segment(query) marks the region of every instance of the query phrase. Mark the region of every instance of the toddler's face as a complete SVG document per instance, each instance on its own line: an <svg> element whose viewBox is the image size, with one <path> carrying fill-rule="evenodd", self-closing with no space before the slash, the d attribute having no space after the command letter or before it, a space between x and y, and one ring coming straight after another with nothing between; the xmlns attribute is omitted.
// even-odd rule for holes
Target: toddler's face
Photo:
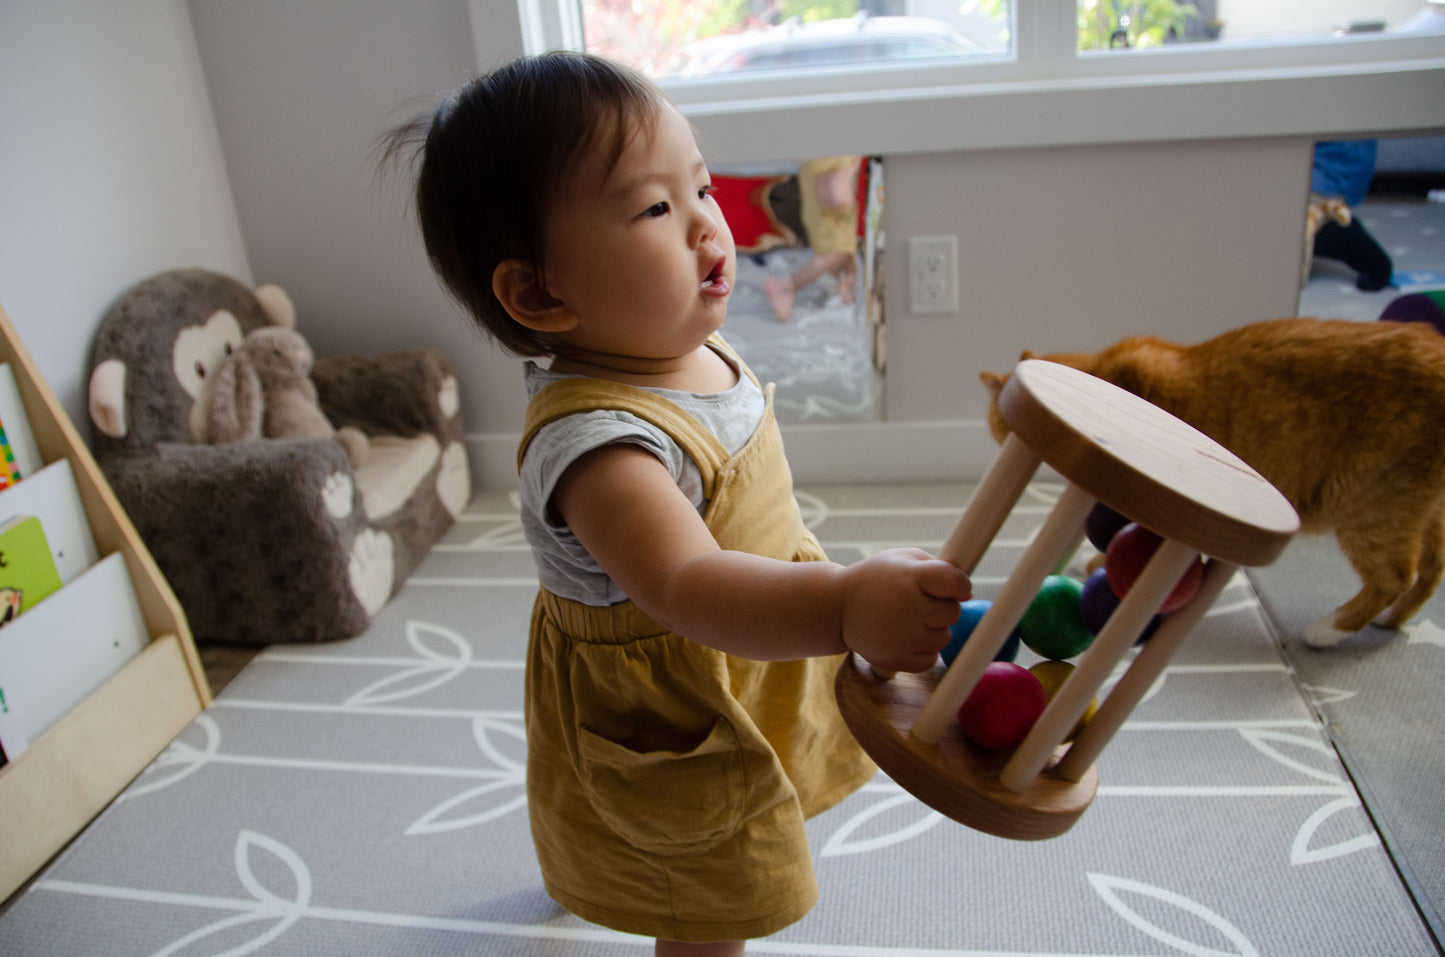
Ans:
<svg viewBox="0 0 1445 957"><path fill-rule="evenodd" d="M570 347L617 356L664 360L690 353L722 326L735 274L735 250L731 233L711 192L710 177L687 121L670 104L662 105L651 130L631 124L618 162L609 171L606 150L593 147L574 161L548 219L546 287L577 319L577 325L562 337Z"/></svg>

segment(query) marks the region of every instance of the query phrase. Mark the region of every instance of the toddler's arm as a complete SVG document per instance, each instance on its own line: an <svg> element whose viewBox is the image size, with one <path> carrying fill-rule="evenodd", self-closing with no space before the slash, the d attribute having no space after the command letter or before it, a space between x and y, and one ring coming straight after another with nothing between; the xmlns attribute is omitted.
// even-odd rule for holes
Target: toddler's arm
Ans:
<svg viewBox="0 0 1445 957"><path fill-rule="evenodd" d="M846 567L830 562L792 563L721 549L696 511L655 456L634 446L618 445L592 451L569 467L554 492L554 504L584 547L639 607L674 632L728 653L756 659L785 660L854 650L877 666L897 671L925 671L949 639L949 627L959 616L959 602L972 596L969 580L962 571L917 549L893 549Z"/></svg>

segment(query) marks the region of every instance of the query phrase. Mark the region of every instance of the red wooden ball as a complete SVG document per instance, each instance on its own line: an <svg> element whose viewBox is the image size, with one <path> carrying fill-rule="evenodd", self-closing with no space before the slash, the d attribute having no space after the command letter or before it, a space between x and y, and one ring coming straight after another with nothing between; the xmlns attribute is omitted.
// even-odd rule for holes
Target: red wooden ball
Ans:
<svg viewBox="0 0 1445 957"><path fill-rule="evenodd" d="M1132 522L1113 536L1105 554L1105 571L1108 583L1114 594L1122 600L1126 595L1162 542L1161 536ZM1166 614L1176 610L1189 602L1198 591L1202 581L1203 561L1196 557L1175 587L1165 599L1158 611Z"/></svg>
<svg viewBox="0 0 1445 957"><path fill-rule="evenodd" d="M1040 679L1023 666L1010 662L991 662L957 713L966 738L983 748L1000 751L1012 750L1021 743L1047 706L1048 696Z"/></svg>

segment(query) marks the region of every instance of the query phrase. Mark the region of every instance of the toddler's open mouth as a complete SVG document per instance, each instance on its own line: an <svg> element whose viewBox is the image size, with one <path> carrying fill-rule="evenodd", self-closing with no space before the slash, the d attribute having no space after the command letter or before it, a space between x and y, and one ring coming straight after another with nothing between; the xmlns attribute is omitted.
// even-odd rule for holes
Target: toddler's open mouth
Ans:
<svg viewBox="0 0 1445 957"><path fill-rule="evenodd" d="M726 257L720 257L714 264L708 274L700 284L700 288L716 294L728 291L728 285L725 275Z"/></svg>

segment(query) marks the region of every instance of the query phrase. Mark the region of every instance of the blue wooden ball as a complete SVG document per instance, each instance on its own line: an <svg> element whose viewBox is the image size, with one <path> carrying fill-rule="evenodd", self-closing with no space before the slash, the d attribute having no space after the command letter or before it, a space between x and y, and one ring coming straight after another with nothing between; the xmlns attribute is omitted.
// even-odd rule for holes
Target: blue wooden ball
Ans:
<svg viewBox="0 0 1445 957"><path fill-rule="evenodd" d="M940 653L946 665L951 666L963 646L992 604L990 600L974 599L961 603L961 611L959 619L951 628L951 641ZM1016 629L1007 638L993 660L1012 662L1016 659L1020 646L1020 639Z"/></svg>

